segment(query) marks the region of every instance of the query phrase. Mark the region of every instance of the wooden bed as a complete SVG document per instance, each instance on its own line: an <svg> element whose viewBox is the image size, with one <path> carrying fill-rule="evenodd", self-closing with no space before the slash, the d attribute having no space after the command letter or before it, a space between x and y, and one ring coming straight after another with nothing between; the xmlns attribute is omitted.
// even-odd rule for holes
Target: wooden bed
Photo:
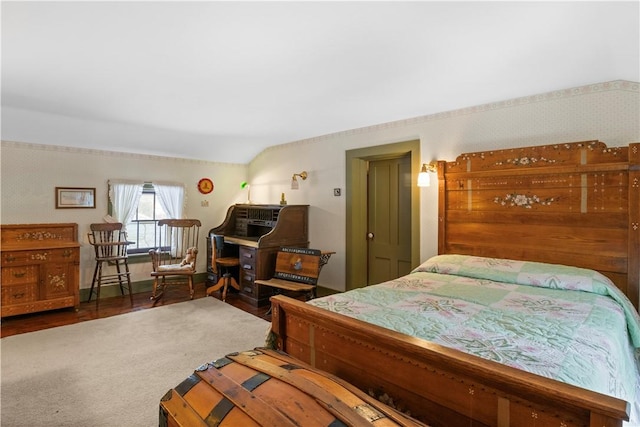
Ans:
<svg viewBox="0 0 640 427"><path fill-rule="evenodd" d="M439 195L439 253L473 255L571 265L596 270L610 278L629 298L637 310L640 300L640 142L624 147L609 148L598 140L463 154L452 162L438 161ZM366 391L391 396L395 405L433 426L619 426L629 417L630 404L624 401L526 372L334 313L282 296L272 297L272 326L277 348L315 367L336 375Z"/></svg>

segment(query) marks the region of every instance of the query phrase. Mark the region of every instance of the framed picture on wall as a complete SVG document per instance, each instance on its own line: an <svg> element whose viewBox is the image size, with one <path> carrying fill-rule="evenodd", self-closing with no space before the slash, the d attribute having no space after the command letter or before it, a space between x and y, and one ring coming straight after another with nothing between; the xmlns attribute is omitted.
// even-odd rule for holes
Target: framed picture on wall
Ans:
<svg viewBox="0 0 640 427"><path fill-rule="evenodd" d="M56 199L56 209L71 208L95 208L95 188L60 187L55 187Z"/></svg>

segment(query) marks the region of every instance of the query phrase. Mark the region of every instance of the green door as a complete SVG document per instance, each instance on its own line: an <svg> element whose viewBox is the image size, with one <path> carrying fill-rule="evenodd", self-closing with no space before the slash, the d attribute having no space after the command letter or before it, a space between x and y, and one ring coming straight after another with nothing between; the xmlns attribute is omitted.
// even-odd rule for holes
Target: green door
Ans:
<svg viewBox="0 0 640 427"><path fill-rule="evenodd" d="M368 220L367 238L368 261L367 286L399 277L409 273L412 267L411 258L411 192L412 188L411 159L410 154L399 158L370 161L367 180L368 206L367 212Z"/></svg>

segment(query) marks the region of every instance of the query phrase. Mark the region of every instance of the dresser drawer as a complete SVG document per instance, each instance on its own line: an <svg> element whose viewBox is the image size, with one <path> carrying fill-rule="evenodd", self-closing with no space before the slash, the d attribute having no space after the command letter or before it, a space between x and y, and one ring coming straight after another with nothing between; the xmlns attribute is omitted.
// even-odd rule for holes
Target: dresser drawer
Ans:
<svg viewBox="0 0 640 427"><path fill-rule="evenodd" d="M51 261L56 262L62 262L75 263L79 262L79 248L66 248L64 249L57 249L51 250Z"/></svg>
<svg viewBox="0 0 640 427"><path fill-rule="evenodd" d="M43 252L48 254L48 251L44 250L40 251L20 251L2 252L2 255L0 261L3 268L7 266L16 265L26 264L30 263L33 264L40 263L37 261L33 261L31 258L34 253L41 253ZM48 256L47 254L42 256Z"/></svg>
<svg viewBox="0 0 640 427"><path fill-rule="evenodd" d="M18 266L2 268L1 276L2 280L1 286L4 288L6 286L12 286L20 284L37 283L39 275L39 265L25 265L23 266Z"/></svg>
<svg viewBox="0 0 640 427"><path fill-rule="evenodd" d="M3 267L12 265L29 264L33 264L45 262L79 262L79 248L60 248L58 249L48 249L21 251L2 252L1 263Z"/></svg>
<svg viewBox="0 0 640 427"><path fill-rule="evenodd" d="M9 286L7 286L3 283L1 290L1 301L3 309L11 305L36 301L38 300L38 287L37 283L33 283Z"/></svg>

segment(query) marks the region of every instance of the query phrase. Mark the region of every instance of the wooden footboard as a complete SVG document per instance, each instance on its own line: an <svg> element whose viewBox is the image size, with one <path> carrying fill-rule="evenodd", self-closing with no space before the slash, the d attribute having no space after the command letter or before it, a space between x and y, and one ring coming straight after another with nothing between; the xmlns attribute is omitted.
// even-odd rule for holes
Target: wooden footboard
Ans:
<svg viewBox="0 0 640 427"><path fill-rule="evenodd" d="M284 296L276 296L271 299L273 308L272 328L277 340L277 348L304 362L348 381L364 391L380 396L387 395L393 399L394 406L435 427L440 426L547 426L570 427L576 426L605 427L621 426L623 420L628 420L631 405L624 401L522 371L341 315L324 310Z"/></svg>

